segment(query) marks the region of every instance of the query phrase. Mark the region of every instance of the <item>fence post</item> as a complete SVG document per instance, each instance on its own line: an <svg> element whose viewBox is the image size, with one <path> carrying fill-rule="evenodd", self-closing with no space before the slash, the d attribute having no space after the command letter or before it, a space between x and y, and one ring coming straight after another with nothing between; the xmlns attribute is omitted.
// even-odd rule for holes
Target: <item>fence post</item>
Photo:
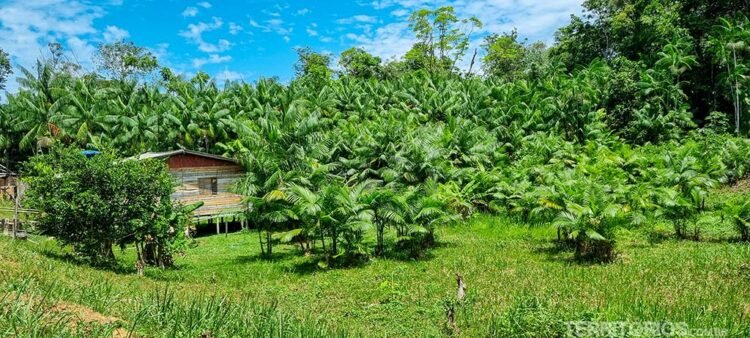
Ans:
<svg viewBox="0 0 750 338"><path fill-rule="evenodd" d="M15 241L17 234L19 223L19 218L18 214L19 210L19 195L18 182L14 187L14 219L12 233L12 237Z"/></svg>

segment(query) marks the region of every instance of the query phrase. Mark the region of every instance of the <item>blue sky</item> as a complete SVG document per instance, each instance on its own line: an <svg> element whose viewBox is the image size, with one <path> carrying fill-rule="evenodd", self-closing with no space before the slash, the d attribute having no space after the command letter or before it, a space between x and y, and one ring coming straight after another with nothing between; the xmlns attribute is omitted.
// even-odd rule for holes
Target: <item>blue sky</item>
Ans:
<svg viewBox="0 0 750 338"><path fill-rule="evenodd" d="M150 0L0 0L0 48L11 54L13 63L30 68L44 52L49 41L60 42L68 51L68 56L90 70L95 68L91 60L99 44L124 39L148 48L159 58L160 63L188 76L202 70L222 80L238 80L253 81L260 77L276 76L285 81L293 77L293 65L296 59L295 48L306 46L335 55L352 46L359 46L385 59L397 58L409 49L414 40L407 23L408 14L415 9L452 5L461 17L477 16L486 26L473 35L472 46L478 46L482 35L493 32L504 32L516 27L523 38L551 42L555 30L569 21L570 14L579 13L581 0L375 0L329 1L212 0L204 1ZM14 76L7 85L10 92L17 89Z"/></svg>

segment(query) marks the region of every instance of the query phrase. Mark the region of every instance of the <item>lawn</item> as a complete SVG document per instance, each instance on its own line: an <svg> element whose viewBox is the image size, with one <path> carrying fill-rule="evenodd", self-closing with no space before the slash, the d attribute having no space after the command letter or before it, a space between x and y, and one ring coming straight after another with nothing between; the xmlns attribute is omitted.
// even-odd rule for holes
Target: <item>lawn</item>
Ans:
<svg viewBox="0 0 750 338"><path fill-rule="evenodd" d="M51 239L34 236L30 242L15 244L6 239L0 240L0 278L4 290L53 290L48 297L74 303L119 320L120 330L133 330L148 336L165 336L210 330L205 319L193 325L192 331L169 330L155 322L138 319L144 307L132 301L159 303L158 292L168 293L180 307L212 295L224 296L231 300L270 307L283 320L298 322L305 326L365 336L437 336L447 334L445 306L456 298L456 273L462 273L469 287L465 303L456 307L456 324L462 336L486 336L497 322L522 300L537 299L556 317L569 319L594 318L599 321L660 321L685 322L692 328L722 328L738 336L747 335L750 311L750 246L722 237L731 230L716 226L708 232L712 237L702 242L680 241L653 234L668 233L667 225L656 225L650 232L624 231L618 235L620 257L615 263L604 265L584 265L573 262L571 253L558 251L552 240L557 235L553 227L527 227L501 217L480 216L464 224L441 229L439 233L440 244L429 257L419 260L377 259L363 266L333 270L321 270L312 257L301 256L295 246L278 246L272 260L261 259L255 233L238 233L199 238L177 261L177 268L169 270L150 269L140 278L131 273L132 255L126 251L122 271L97 270L70 262ZM330 335L334 331L321 331L320 335Z"/></svg>

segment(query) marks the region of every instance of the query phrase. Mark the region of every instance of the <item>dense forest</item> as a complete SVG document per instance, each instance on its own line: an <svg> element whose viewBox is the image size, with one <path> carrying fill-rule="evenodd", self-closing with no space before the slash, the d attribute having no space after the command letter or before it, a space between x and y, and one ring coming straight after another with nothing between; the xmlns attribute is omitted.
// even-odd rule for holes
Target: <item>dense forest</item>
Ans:
<svg viewBox="0 0 750 338"><path fill-rule="evenodd" d="M100 46L96 72L87 72L67 58L62 46L54 43L35 66L17 73L20 89L0 105L0 146L6 164L15 169L30 157L60 146L103 150L122 157L183 147L239 159L250 173L238 189L254 206L248 216L267 232L267 254L272 254L271 232L282 232L306 249L318 239L332 257L343 251L353 257L370 252L361 246L363 230L372 228L377 236L375 255L385 252L384 231L397 233L396 246L409 248L414 256L433 242L433 227L482 212L505 212L530 223L557 222L561 238L571 238L580 255L609 259L612 228L636 225L651 215L668 215L679 237L700 236L689 228L706 206L705 195L710 188L744 177L749 167L748 123L750 60L750 2L744 0L700 1L648 0L605 1L587 0L585 13L557 32L554 45L524 41L516 31L484 36L481 50L469 50L479 19L457 17L452 7L414 11L409 20L418 43L399 60L384 61L357 47L341 53L339 72L332 69L331 56L300 48L295 79L286 84L272 78L251 83L233 82L218 84L203 72L187 79L165 67L146 49L125 41ZM10 77L7 56L3 53L0 76ZM471 60L469 70L456 67L460 60ZM606 243L604 249L590 246L591 241Z"/></svg>

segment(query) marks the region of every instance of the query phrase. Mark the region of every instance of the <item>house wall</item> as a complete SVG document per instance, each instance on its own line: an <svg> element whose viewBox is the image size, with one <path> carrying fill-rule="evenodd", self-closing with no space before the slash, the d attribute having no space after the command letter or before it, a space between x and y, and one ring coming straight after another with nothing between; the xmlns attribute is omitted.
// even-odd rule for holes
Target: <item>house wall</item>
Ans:
<svg viewBox="0 0 750 338"><path fill-rule="evenodd" d="M205 194L201 194L199 187L199 179L204 178L217 178L219 194L226 193L231 193L236 182L245 176L243 168L237 165L225 165L225 166L181 168L177 169L170 169L170 172L177 182L174 193L172 195L172 199L184 199L202 195L211 196L211 193Z"/></svg>
<svg viewBox="0 0 750 338"><path fill-rule="evenodd" d="M236 183L246 175L243 167L231 161L190 154L179 154L166 159L169 170L176 182L175 190L171 198L186 205L201 201L205 203L202 207L192 213L195 218L205 218L222 217L240 212L246 208L243 197L232 192ZM200 191L199 180L217 178L217 195L213 194L211 190L205 191Z"/></svg>

